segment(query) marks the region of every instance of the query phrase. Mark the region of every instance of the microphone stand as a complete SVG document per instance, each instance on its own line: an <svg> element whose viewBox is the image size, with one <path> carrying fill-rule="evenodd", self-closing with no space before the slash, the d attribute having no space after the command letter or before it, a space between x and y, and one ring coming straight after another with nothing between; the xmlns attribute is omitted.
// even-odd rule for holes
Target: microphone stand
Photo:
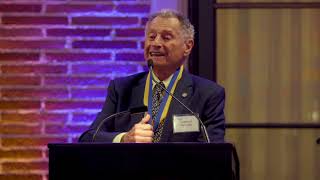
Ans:
<svg viewBox="0 0 320 180"><path fill-rule="evenodd" d="M115 117L126 113L130 113L130 115L136 113L143 112L147 111L147 107L146 106L143 106L139 107L134 107L126 111L122 111L111 115L107 117L102 120L101 121L98 125L98 126L94 132L92 139L92 142L94 142L97 134L104 123L108 120Z"/></svg>
<svg viewBox="0 0 320 180"><path fill-rule="evenodd" d="M94 142L97 134L104 123L106 121L110 119L119 115L125 114L126 113L130 113L130 111L122 111L117 113L116 113L109 116L105 118L100 122L98 126L94 132L92 139L92 142Z"/></svg>

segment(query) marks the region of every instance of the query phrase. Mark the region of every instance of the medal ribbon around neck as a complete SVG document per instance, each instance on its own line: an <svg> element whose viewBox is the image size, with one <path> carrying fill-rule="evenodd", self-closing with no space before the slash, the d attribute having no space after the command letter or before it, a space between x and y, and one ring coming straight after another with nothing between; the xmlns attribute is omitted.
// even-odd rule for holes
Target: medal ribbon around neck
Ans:
<svg viewBox="0 0 320 180"><path fill-rule="evenodd" d="M163 97L158 113L155 118L152 117L152 79L154 79L150 77L154 75L149 71L149 73L147 77L144 95L144 105L147 106L148 104L148 112L152 119L156 119L154 121L153 127L154 125L154 129L157 129L159 123L165 119L167 115L172 98L168 93ZM174 74L171 80L167 89L169 92L173 94L177 85L178 81L181 79L183 70L184 68L182 65Z"/></svg>

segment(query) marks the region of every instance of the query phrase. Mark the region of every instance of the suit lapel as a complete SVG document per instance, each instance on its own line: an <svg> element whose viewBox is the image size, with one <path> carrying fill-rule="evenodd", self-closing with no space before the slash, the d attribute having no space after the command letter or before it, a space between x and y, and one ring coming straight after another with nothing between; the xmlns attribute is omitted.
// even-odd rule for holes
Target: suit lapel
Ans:
<svg viewBox="0 0 320 180"><path fill-rule="evenodd" d="M190 103L193 95L193 86L192 79L189 73L185 72L183 72L183 76L182 77L178 83L176 88L174 92L174 96L178 99L184 104L188 107L190 107ZM186 114L187 110L178 102L173 98L172 99L169 109L166 119L164 127L164 130L161 138L161 142L167 142L173 132L173 125L172 120L173 115L178 114Z"/></svg>
<svg viewBox="0 0 320 180"><path fill-rule="evenodd" d="M128 107L132 108L135 107L139 107L144 106L143 101L144 95L145 83L146 85L147 72L142 78L138 80L136 84L133 85L131 97L130 102L130 106Z"/></svg>

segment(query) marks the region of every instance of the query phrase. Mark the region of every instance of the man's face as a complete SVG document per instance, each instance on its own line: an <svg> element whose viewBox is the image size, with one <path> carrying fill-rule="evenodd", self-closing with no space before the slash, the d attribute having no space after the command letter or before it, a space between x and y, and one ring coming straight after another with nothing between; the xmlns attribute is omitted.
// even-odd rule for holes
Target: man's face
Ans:
<svg viewBox="0 0 320 180"><path fill-rule="evenodd" d="M153 60L155 69L161 69L169 71L173 71L182 65L187 56L189 55L193 46L193 40L184 38L180 23L177 18L167 18L157 17L151 21L147 27L146 34L145 46L144 51L144 55L146 60L151 59Z"/></svg>

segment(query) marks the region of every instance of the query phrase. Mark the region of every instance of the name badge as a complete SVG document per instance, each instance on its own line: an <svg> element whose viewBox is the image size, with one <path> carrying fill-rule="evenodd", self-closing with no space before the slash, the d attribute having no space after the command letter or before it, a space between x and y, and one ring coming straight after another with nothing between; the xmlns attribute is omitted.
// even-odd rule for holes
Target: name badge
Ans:
<svg viewBox="0 0 320 180"><path fill-rule="evenodd" d="M197 118L193 115L185 114L187 115L173 115L173 133L178 133L195 132L199 132L199 122Z"/></svg>

